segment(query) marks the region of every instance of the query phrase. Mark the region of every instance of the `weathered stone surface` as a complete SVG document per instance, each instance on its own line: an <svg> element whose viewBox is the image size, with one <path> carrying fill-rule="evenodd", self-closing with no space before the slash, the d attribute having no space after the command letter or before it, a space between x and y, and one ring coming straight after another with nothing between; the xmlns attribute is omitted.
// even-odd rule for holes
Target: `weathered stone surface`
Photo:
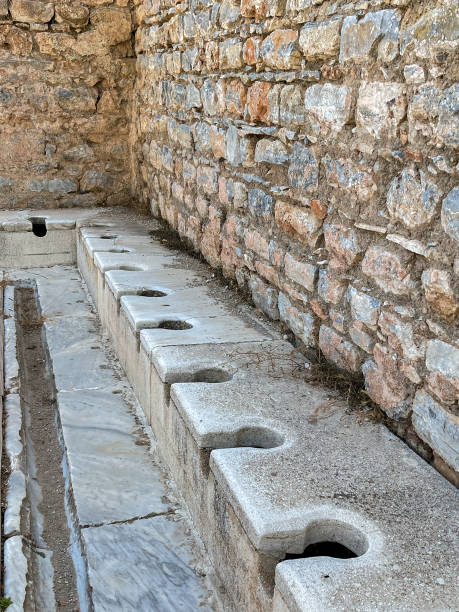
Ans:
<svg viewBox="0 0 459 612"><path fill-rule="evenodd" d="M430 142L455 149L459 147L459 119L456 112L459 99L459 85L456 84L442 91L429 85L421 86L408 107L409 140L414 143L421 141L421 136L428 138Z"/></svg>
<svg viewBox="0 0 459 612"><path fill-rule="evenodd" d="M319 333L319 346L325 357L332 362L339 368L353 372L358 372L360 369L361 358L358 349L350 342L346 340L335 331L327 326L321 325Z"/></svg>
<svg viewBox="0 0 459 612"><path fill-rule="evenodd" d="M242 67L242 40L235 38L228 38L219 45L219 63L220 69L236 69Z"/></svg>
<svg viewBox="0 0 459 612"><path fill-rule="evenodd" d="M346 271L356 263L357 259L363 251L363 249L359 242L358 234L352 229L342 225L328 224L324 224L324 231L325 243L330 255L330 268L333 270Z"/></svg>
<svg viewBox="0 0 459 612"><path fill-rule="evenodd" d="M382 247L374 246L367 250L362 263L362 269L363 273L373 280L377 286L386 292L398 295L408 295L412 287L412 282L410 274L410 263L411 259L410 254L400 249L396 249L388 250Z"/></svg>
<svg viewBox="0 0 459 612"><path fill-rule="evenodd" d="M247 96L247 112L251 121L260 121L266 123L270 123L277 122L278 116L278 108L275 99L272 98L277 89L269 83L260 81L255 83L248 89Z"/></svg>
<svg viewBox="0 0 459 612"><path fill-rule="evenodd" d="M253 276L249 279L249 286L255 305L272 319L275 320L279 319L279 312L277 302L278 298L278 294L277 290L271 287L257 277Z"/></svg>
<svg viewBox="0 0 459 612"><path fill-rule="evenodd" d="M84 27L88 23L89 15L89 10L86 6L79 4L73 5L60 5L56 6L56 21L59 23L67 23L73 27L78 28Z"/></svg>
<svg viewBox="0 0 459 612"><path fill-rule="evenodd" d="M299 45L303 54L308 61L324 60L337 55L339 50L340 43L341 17L336 17L325 21L306 23L300 31Z"/></svg>
<svg viewBox="0 0 459 612"><path fill-rule="evenodd" d="M322 163L325 170L326 179L329 184L340 188L351 194L355 194L358 200L363 201L367 201L372 198L377 190L372 174L365 170L366 166L362 164L360 166L349 160L339 159L331 159L329 156L322 158Z"/></svg>
<svg viewBox="0 0 459 612"><path fill-rule="evenodd" d="M81 191L85 192L89 192L93 191L110 189L113 185L113 177L109 173L101 171L92 170L85 172L80 182Z"/></svg>
<svg viewBox="0 0 459 612"><path fill-rule="evenodd" d="M248 189L248 206L249 210L253 215L262 217L271 215L273 208L274 203L272 197L263 191L259 189Z"/></svg>
<svg viewBox="0 0 459 612"><path fill-rule="evenodd" d="M424 69L420 66L416 64L411 64L413 65L408 65L404 67L404 73L405 81L410 84L414 84L423 83L425 80L425 74Z"/></svg>
<svg viewBox="0 0 459 612"><path fill-rule="evenodd" d="M304 90L301 86L295 85L287 85L281 89L279 108L279 115L280 123L288 127L292 126L301 125L305 122L306 116L304 104Z"/></svg>
<svg viewBox="0 0 459 612"><path fill-rule="evenodd" d="M436 396L446 403L453 403L459 401L459 350L451 345L439 340L430 340L427 345L426 360L426 368L430 373L427 379L430 388Z"/></svg>
<svg viewBox="0 0 459 612"><path fill-rule="evenodd" d="M363 82L359 90L356 113L356 124L376 139L385 136L392 138L396 137L398 125L405 115L406 107L403 85L396 83L387 83L375 82L371 83Z"/></svg>
<svg viewBox="0 0 459 612"><path fill-rule="evenodd" d="M10 10L12 18L16 21L27 23L47 23L54 17L54 4L41 2L40 0L11 0Z"/></svg>
<svg viewBox="0 0 459 612"><path fill-rule="evenodd" d="M2 17L6 17L8 14L8 0L0 0L0 16Z"/></svg>
<svg viewBox="0 0 459 612"><path fill-rule="evenodd" d="M346 284L332 276L329 271L325 269L321 269L319 272L318 289L318 294L325 302L335 304L335 305L340 303L344 295L346 288Z"/></svg>
<svg viewBox="0 0 459 612"><path fill-rule="evenodd" d="M0 48L5 47L11 51L15 56L27 56L31 53L33 46L33 39L30 33L17 27L8 25L0 28ZM4 104L6 101L6 93L4 89L2 97Z"/></svg>
<svg viewBox="0 0 459 612"><path fill-rule="evenodd" d="M285 272L287 277L311 292L314 291L314 285L317 272L317 266L304 262L298 260L289 254L286 254L284 260Z"/></svg>
<svg viewBox="0 0 459 612"><path fill-rule="evenodd" d="M452 286L452 279L450 274L446 271L432 268L423 271L421 278L425 294L426 300L435 311L448 321L454 321L459 308L456 302Z"/></svg>
<svg viewBox="0 0 459 612"><path fill-rule="evenodd" d="M417 434L455 470L459 472L459 418L446 410L427 393L423 390L416 393L413 405L413 415L412 419L414 428Z"/></svg>
<svg viewBox="0 0 459 612"><path fill-rule="evenodd" d="M389 9L367 14L358 21L357 16L352 16L344 18L341 34L340 61L345 62L349 60L362 63L368 60L373 46L379 38L383 40L378 44L392 42L398 46L398 42L400 15L396 10Z"/></svg>
<svg viewBox="0 0 459 612"><path fill-rule="evenodd" d="M74 192L78 190L78 185L73 181L69 179L51 179L49 180L34 180L29 182L28 186L30 191L37 192L61 193L62 194Z"/></svg>
<svg viewBox="0 0 459 612"><path fill-rule="evenodd" d="M291 162L289 166L288 175L290 183L294 188L308 192L312 192L316 190L318 186L319 170L319 165L312 147L306 147L297 141L293 147L291 155Z"/></svg>
<svg viewBox="0 0 459 612"><path fill-rule="evenodd" d="M361 322L370 327L375 327L377 323L380 309L380 301L373 297L365 293L358 291L354 286L349 286L347 297L351 307L351 313L353 318Z"/></svg>
<svg viewBox="0 0 459 612"><path fill-rule="evenodd" d="M366 390L372 399L381 406L388 415L395 420L403 420L407 418L411 409L411 404L408 398L411 388L409 380L401 373L399 364L396 353L378 343L374 347L373 351L374 361L368 360L363 364L362 369L365 379Z"/></svg>
<svg viewBox="0 0 459 612"><path fill-rule="evenodd" d="M290 156L289 155L286 147L280 140L261 139L257 143L255 150L255 161L273 164L285 164L288 160Z"/></svg>
<svg viewBox="0 0 459 612"><path fill-rule="evenodd" d="M302 312L297 309L283 293L279 293L278 305L280 316L280 318L306 346L313 346L315 342L314 336L316 329L314 318L311 314Z"/></svg>
<svg viewBox="0 0 459 612"><path fill-rule="evenodd" d="M441 221L443 229L453 240L459 243L459 187L454 187L443 200L441 212Z"/></svg>
<svg viewBox="0 0 459 612"><path fill-rule="evenodd" d="M349 120L351 115L351 93L348 87L327 83L323 85L316 84L306 89L304 104L307 112L311 114L319 123L337 130L341 129Z"/></svg>
<svg viewBox="0 0 459 612"><path fill-rule="evenodd" d="M414 24L411 20L402 28L401 35L401 51L404 55L407 51L414 51L415 55L420 58L428 58L432 57L437 53L454 51L457 46L457 33L459 26L459 21L456 4L443 3L440 6L432 5L432 8L423 12Z"/></svg>
<svg viewBox="0 0 459 612"><path fill-rule="evenodd" d="M260 57L269 67L286 70L299 67L300 63L300 54L298 50L298 31L289 29L285 30L278 29L273 32L263 40L260 50Z"/></svg>
<svg viewBox="0 0 459 612"><path fill-rule="evenodd" d="M278 226L293 237L312 246L315 245L320 229L321 223L313 213L308 209L303 208L281 201L277 201L275 207L275 219Z"/></svg>
<svg viewBox="0 0 459 612"><path fill-rule="evenodd" d="M401 221L404 225L410 229L416 229L426 225L433 219L437 212L442 193L435 183L430 180L423 171L419 171L419 179L414 171L404 170L401 174L393 180L389 188L386 202L388 210L392 217Z"/></svg>
<svg viewBox="0 0 459 612"><path fill-rule="evenodd" d="M419 342L415 342L413 327L411 323L402 320L396 315L388 311L383 311L379 317L378 322L380 332L386 337L388 342L391 347L404 357L405 360L415 361L424 358L425 352L425 344L422 338Z"/></svg>

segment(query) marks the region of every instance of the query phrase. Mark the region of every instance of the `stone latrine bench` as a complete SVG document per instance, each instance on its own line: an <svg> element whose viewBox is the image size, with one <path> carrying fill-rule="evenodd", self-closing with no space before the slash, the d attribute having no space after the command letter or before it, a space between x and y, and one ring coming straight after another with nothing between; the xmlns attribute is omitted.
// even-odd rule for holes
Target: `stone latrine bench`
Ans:
<svg viewBox="0 0 459 612"><path fill-rule="evenodd" d="M156 437L158 448L188 509L224 590L225 609L290 611L351 610L456 610L455 560L457 501L455 488L383 426L350 411L337 395L307 382L303 362L288 343L256 321L229 311L208 291L204 280L170 249L152 240L144 226L101 214L94 220L76 217L76 260L123 366Z"/></svg>
<svg viewBox="0 0 459 612"><path fill-rule="evenodd" d="M79 252L84 255L102 319L110 331L121 360L155 434L161 451L224 586L229 607L250 610L414 610L454 609L455 589L453 566L455 489L382 425L366 421L349 412L338 398L310 385L283 366L292 358L290 344L229 314L205 290L195 273L175 263L170 251L155 245L145 247L145 235L138 230L138 246L130 228L112 228L107 247L90 229L80 229ZM326 552L352 558L301 557L306 549L324 541L340 545ZM277 355L274 361L262 358L271 354Z"/></svg>

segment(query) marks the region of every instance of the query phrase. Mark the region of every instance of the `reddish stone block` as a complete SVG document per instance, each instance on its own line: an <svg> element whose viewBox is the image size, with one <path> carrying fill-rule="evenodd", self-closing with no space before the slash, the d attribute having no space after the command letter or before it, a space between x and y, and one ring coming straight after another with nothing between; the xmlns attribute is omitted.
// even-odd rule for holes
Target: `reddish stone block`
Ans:
<svg viewBox="0 0 459 612"><path fill-rule="evenodd" d="M363 249L359 243L359 237L355 231L342 225L325 225L324 230L325 244L330 254L329 267L334 270L345 271L349 269L357 260Z"/></svg>
<svg viewBox="0 0 459 612"><path fill-rule="evenodd" d="M312 199L310 203L311 209L314 214L320 219L324 219L326 217L328 209L327 206L317 199Z"/></svg>
<svg viewBox="0 0 459 612"><path fill-rule="evenodd" d="M259 275L261 276L274 286L279 287L280 283L278 275L275 269L271 266L260 261L255 261L255 268Z"/></svg>
<svg viewBox="0 0 459 612"><path fill-rule="evenodd" d="M260 56L267 66L283 70L287 70L299 68L301 64L301 56L298 46L298 34L297 30L291 29L276 29L264 39L260 49Z"/></svg>
<svg viewBox="0 0 459 612"><path fill-rule="evenodd" d="M327 326L321 325L319 333L319 346L326 359L332 362L339 368L356 373L360 370L361 358L358 349L350 342L346 340L335 331Z"/></svg>
<svg viewBox="0 0 459 612"><path fill-rule="evenodd" d="M244 237L244 240L246 248L254 252L261 257L267 260L270 260L269 245L268 241L259 233L255 230L247 230Z"/></svg>
<svg viewBox="0 0 459 612"><path fill-rule="evenodd" d="M267 9L267 0L241 0L241 15L245 17L252 18L257 22L262 21L266 17Z"/></svg>
<svg viewBox="0 0 459 612"><path fill-rule="evenodd" d="M248 89L247 96L247 111L251 121L258 121L266 123L270 122L271 115L270 104L268 99L268 95L272 89L272 85L266 82L256 82Z"/></svg>
<svg viewBox="0 0 459 612"><path fill-rule="evenodd" d="M364 363L362 370L364 374L366 390L371 398L392 418L396 420L402 420L407 418L410 412L411 402L407 399L413 388L409 380L402 374L397 354L386 347L377 343L374 347L373 351L374 361L370 360Z"/></svg>
<svg viewBox="0 0 459 612"><path fill-rule="evenodd" d="M413 285L410 275L411 254L401 249L393 248L389 250L383 247L377 246L372 246L367 251L362 263L362 269L363 273L373 280L377 286L386 292L392 293L396 295L408 295Z"/></svg>
<svg viewBox="0 0 459 612"><path fill-rule="evenodd" d="M248 38L244 45L243 50L243 57L244 63L248 65L252 65L256 64L259 58L259 54L262 38L259 36L253 36L255 37Z"/></svg>
<svg viewBox="0 0 459 612"><path fill-rule="evenodd" d="M226 108L228 112L241 116L243 115L247 97L245 88L242 82L238 79L233 79L226 82L225 96Z"/></svg>
<svg viewBox="0 0 459 612"><path fill-rule="evenodd" d="M278 226L295 238L311 246L315 246L321 227L321 221L312 213L310 209L298 207L282 201L277 201L275 207L275 219Z"/></svg>

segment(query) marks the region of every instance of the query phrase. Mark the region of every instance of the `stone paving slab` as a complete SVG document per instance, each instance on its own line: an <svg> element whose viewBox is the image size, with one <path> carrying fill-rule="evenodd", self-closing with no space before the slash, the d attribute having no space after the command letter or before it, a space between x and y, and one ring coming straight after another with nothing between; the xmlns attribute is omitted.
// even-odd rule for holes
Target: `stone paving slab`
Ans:
<svg viewBox="0 0 459 612"><path fill-rule="evenodd" d="M59 393L57 399L62 431L78 520L81 525L91 525L119 521L125 521L140 517L167 512L170 506L163 501L164 489L149 450L149 443L136 421L133 411L120 394L115 394L111 391L81 391Z"/></svg>
<svg viewBox="0 0 459 612"><path fill-rule="evenodd" d="M82 536L87 557L93 604L96 612L119 610L123 612L183 612L210 611L200 581L189 566L192 561L192 555L189 545L189 541L182 522L176 522L173 517L160 516L136 521L130 524L114 525L83 529Z"/></svg>

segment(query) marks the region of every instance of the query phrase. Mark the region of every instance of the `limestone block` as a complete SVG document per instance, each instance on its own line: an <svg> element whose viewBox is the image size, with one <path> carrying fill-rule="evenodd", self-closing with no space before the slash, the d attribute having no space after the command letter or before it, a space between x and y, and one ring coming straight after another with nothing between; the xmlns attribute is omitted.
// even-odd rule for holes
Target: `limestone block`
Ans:
<svg viewBox="0 0 459 612"><path fill-rule="evenodd" d="M11 0L10 10L13 20L26 23L47 23L54 17L54 3L45 3L38 0Z"/></svg>
<svg viewBox="0 0 459 612"><path fill-rule="evenodd" d="M430 388L440 399L446 403L454 403L458 401L459 397L459 349L445 342L436 340L430 340L427 344L426 359L426 367L429 372L427 380Z"/></svg>
<svg viewBox="0 0 459 612"><path fill-rule="evenodd" d="M371 13L367 13L359 22L356 16L352 16L344 18L341 34L340 57L340 62L345 62L351 60L361 63L367 61L374 44L378 39L382 39L379 44L391 42L398 47L398 43L400 15L396 10L391 9L387 9Z"/></svg>
<svg viewBox="0 0 459 612"><path fill-rule="evenodd" d="M452 287L453 285L451 275L447 271L430 268L423 271L421 278L425 294L426 299L432 308L448 321L454 322L459 307L456 301Z"/></svg>
<svg viewBox="0 0 459 612"><path fill-rule="evenodd" d="M319 123L337 130L339 130L348 122L350 118L352 97L349 88L345 86L334 85L330 83L313 85L306 90L304 103L307 112L311 114Z"/></svg>
<svg viewBox="0 0 459 612"><path fill-rule="evenodd" d="M363 251L357 232L351 228L341 225L328 223L324 225L324 231L325 243L330 255L330 269L340 271L345 271L352 267L357 261Z"/></svg>
<svg viewBox="0 0 459 612"><path fill-rule="evenodd" d="M401 221L404 225L410 229L416 229L424 226L431 222L437 212L439 205L442 192L438 186L426 176L425 172L419 171L419 179L416 175L416 173L409 170L403 170L401 174L392 181L388 190L386 204L391 216Z"/></svg>
<svg viewBox="0 0 459 612"><path fill-rule="evenodd" d="M262 139L257 142L255 150L255 161L273 164L284 164L288 161L289 157L288 151L285 145L279 140Z"/></svg>
<svg viewBox="0 0 459 612"><path fill-rule="evenodd" d="M306 23L300 31L299 45L306 60L310 61L323 60L334 57L338 54L340 46L340 34L342 19L341 17L336 17L322 22L316 22Z"/></svg>
<svg viewBox="0 0 459 612"><path fill-rule="evenodd" d="M75 4L73 5L58 5L56 8L56 22L69 24L71 27L78 28L82 28L88 23L89 17L89 9L85 6L81 4Z"/></svg>
<svg viewBox="0 0 459 612"><path fill-rule="evenodd" d="M381 304L379 300L365 293L358 291L355 287L350 286L347 293L347 298L350 304L353 318L361 322L370 327L375 327L377 323Z"/></svg>
<svg viewBox="0 0 459 612"><path fill-rule="evenodd" d="M279 317L306 346L314 347L316 343L317 327L317 322L314 316L310 313L306 312L302 312L295 307L285 295L281 292L278 299Z"/></svg>
<svg viewBox="0 0 459 612"><path fill-rule="evenodd" d="M300 54L298 50L298 32L295 30L279 30L274 31L264 39L260 49L260 58L265 62L267 66L283 70L288 70L300 67Z"/></svg>
<svg viewBox="0 0 459 612"><path fill-rule="evenodd" d="M321 229L321 221L308 209L293 205L279 200L275 205L275 219L278 226L296 239L311 246L315 245Z"/></svg>
<svg viewBox="0 0 459 612"><path fill-rule="evenodd" d="M372 83L363 82L359 90L359 94L356 111L356 124L375 138L381 138L383 135L392 138L396 136L398 125L405 115L406 107L403 85L396 83L382 83L378 82Z"/></svg>
<svg viewBox="0 0 459 612"><path fill-rule="evenodd" d="M291 162L289 166L288 174L289 182L294 188L308 192L312 192L316 191L318 187L319 171L319 163L316 156L314 147L305 147L299 142L295 142L292 149L291 158Z"/></svg>
<svg viewBox="0 0 459 612"><path fill-rule="evenodd" d="M459 471L459 418L446 410L427 393L423 390L419 390L416 394L413 404L413 415L412 419L415 430L419 436L455 470Z"/></svg>
<svg viewBox="0 0 459 612"><path fill-rule="evenodd" d="M385 291L397 295L408 295L414 285L410 275L411 261L411 257L409 253L400 249L392 248L389 250L379 246L372 246L366 251L365 256L362 262L362 269L363 273L372 279L376 285Z"/></svg>

